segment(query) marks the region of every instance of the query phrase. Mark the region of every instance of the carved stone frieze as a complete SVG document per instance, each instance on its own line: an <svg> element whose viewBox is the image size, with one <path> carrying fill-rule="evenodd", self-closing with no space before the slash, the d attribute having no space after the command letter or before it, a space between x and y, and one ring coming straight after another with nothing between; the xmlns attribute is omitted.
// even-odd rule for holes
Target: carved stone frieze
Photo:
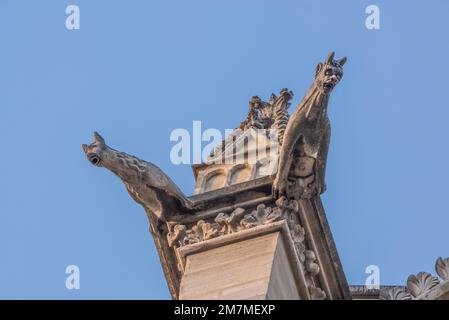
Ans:
<svg viewBox="0 0 449 320"><path fill-rule="evenodd" d="M268 224L279 220L284 216L280 207L268 207L264 204L259 204L257 208L248 214L244 214L248 211L241 208L237 208L229 214L224 213L220 213L214 218L213 222L206 222L202 220L197 221L189 230L185 225L179 224L173 225L167 236L169 245L178 247L203 241L217 237L233 233L258 226Z"/></svg>
<svg viewBox="0 0 449 320"><path fill-rule="evenodd" d="M214 220L218 225L220 230L220 235L228 234L236 232L242 229L240 225L241 222L244 214L246 212L245 210L241 208L236 208L231 214L219 213Z"/></svg>
<svg viewBox="0 0 449 320"><path fill-rule="evenodd" d="M417 297L427 292L437 285L439 284L439 279L426 272L420 272L416 275L410 275L408 278L407 283L407 287L412 296Z"/></svg>
<svg viewBox="0 0 449 320"><path fill-rule="evenodd" d="M385 295L380 297L382 298L380 299L387 300L412 300L413 298L412 296L407 290L400 287L396 287L387 291Z"/></svg>
<svg viewBox="0 0 449 320"><path fill-rule="evenodd" d="M178 224L173 226L172 232L168 233L167 236L167 240L170 247L176 246L177 247L184 245L184 240L187 234L186 233L186 226L181 224Z"/></svg>
<svg viewBox="0 0 449 320"><path fill-rule="evenodd" d="M282 210L278 207L266 207L263 203L257 206L256 210L253 210L251 214L245 215L240 222L240 226L244 229L246 229L260 225L264 225L281 219L283 215Z"/></svg>
<svg viewBox="0 0 449 320"><path fill-rule="evenodd" d="M200 220L188 226L183 224L173 224L169 225L169 231L167 235L168 244L175 249L189 245L202 242L211 239L239 232L259 226L266 225L282 220L286 220L297 256L304 270L309 293L312 299L325 299L326 295L324 291L316 285L316 276L320 273L320 268L314 251L307 248L305 241L306 234L298 219L299 205L296 200L288 200L284 197L280 197L276 202L274 206L268 206L262 203L258 205L253 210L249 209L238 208L229 213L219 213L208 222L204 220Z"/></svg>

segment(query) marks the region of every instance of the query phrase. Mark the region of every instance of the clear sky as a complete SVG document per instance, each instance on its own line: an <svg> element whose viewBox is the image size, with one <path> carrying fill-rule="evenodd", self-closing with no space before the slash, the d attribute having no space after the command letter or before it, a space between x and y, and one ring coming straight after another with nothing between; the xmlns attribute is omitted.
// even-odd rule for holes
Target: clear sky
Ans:
<svg viewBox="0 0 449 320"><path fill-rule="evenodd" d="M0 298L132 298L165 299L170 297L143 209L131 200L120 181L107 170L94 167L87 162L80 144L91 142L93 130L99 131L111 146L157 164L189 195L193 190L193 175L189 165L174 166L170 161L170 132L177 128L191 129L193 120L202 120L203 128L232 129L246 117L248 99L255 94L267 99L271 93L287 87L295 92L294 105L299 102L313 80L315 65L334 49L337 57L348 56L343 80L331 97L329 114L333 128L327 175L328 192L321 196L349 284L363 284L367 276L364 269L369 265L379 265L382 284L405 284L407 275L421 271L434 272L434 261L439 256L449 257L448 224L449 106L447 100L449 81L449 2L445 0L409 1L263 1L259 0L173 1L1 0L0 5L0 138L2 154L0 158ZM79 5L81 15L81 29L69 31L65 27L65 7L71 4ZM368 30L365 26L365 9L370 3L380 6L381 30ZM80 290L67 290L65 268L72 264L80 266Z"/></svg>

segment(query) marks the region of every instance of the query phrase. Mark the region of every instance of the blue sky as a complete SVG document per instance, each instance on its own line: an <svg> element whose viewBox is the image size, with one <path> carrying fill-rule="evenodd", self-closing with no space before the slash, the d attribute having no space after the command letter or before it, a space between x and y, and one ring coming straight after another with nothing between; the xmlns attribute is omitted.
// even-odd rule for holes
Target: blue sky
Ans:
<svg viewBox="0 0 449 320"><path fill-rule="evenodd" d="M170 299L144 211L128 195L120 181L106 170L93 167L86 160L80 144L91 142L93 130L99 131L111 146L157 164L189 195L193 190L193 175L189 165L171 165L169 134L175 128L191 129L193 120L201 120L204 128L232 129L245 118L249 98L255 94L264 98L286 86L295 92L294 104L298 103L312 81L315 65L334 49L337 56L348 55L344 79L332 95L329 114L333 127L327 174L328 191L321 196L349 284L364 284L365 268L373 264L380 266L382 284L405 284L408 274L432 270L437 256L449 256L447 189L449 154L447 146L449 114L447 95L449 80L448 2L443 0L419 1L263 1L257 0L179 1L42 1L2 0L0 4L0 140L2 148L0 190L0 298L52 298L67 299L114 298ZM65 7L77 3L81 12L81 30L68 31L65 27ZM381 30L365 29L365 7L371 4L379 5L381 12ZM81 273L81 290L67 290L65 268L72 264L79 265Z"/></svg>

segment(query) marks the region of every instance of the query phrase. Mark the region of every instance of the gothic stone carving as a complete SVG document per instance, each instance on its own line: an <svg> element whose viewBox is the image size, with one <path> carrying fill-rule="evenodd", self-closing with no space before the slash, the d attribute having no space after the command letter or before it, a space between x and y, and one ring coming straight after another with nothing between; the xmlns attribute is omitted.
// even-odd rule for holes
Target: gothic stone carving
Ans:
<svg viewBox="0 0 449 320"><path fill-rule="evenodd" d="M443 259L440 257L436 260L436 264L435 266L436 272L440 278L444 281L449 281L449 258Z"/></svg>
<svg viewBox="0 0 449 320"><path fill-rule="evenodd" d="M246 130L250 128L277 129L280 133L280 139L282 143L279 160L279 166L273 188L276 198L285 195L291 198L310 197L324 190L324 170L329 140L330 129L326 111L330 93L342 77L344 64L347 59L333 60L335 54L331 53L325 62L317 65L315 80L306 96L289 119L288 110L293 93L287 89L282 89L278 97L273 94L268 102L263 102L259 97L254 97L250 102L250 108L247 118L237 130ZM168 221L170 216L189 213L194 209L192 203L163 171L153 164L122 152L117 151L107 146L103 138L95 132L93 144L83 145L83 149L89 161L96 166L107 168L117 175L123 182L132 198L143 206L148 215L156 217L157 226L152 226L153 233L163 233L163 226L160 222ZM235 139L232 134L228 139ZM249 221L244 220L248 223L256 223ZM226 139L223 144L227 143Z"/></svg>
<svg viewBox="0 0 449 320"><path fill-rule="evenodd" d="M104 139L96 132L94 134L94 142L89 145L83 144L82 147L88 160L95 166L107 168L115 174L121 179L130 195L136 202L143 206L148 215L156 217L157 222L164 222L168 220L170 216L177 214L189 213L193 208L191 201L187 198L172 180L159 168L153 164L122 152L117 151L107 146ZM156 230L152 224L153 232L161 232L162 224L158 224Z"/></svg>
<svg viewBox="0 0 449 320"><path fill-rule="evenodd" d="M220 147L214 150L214 153L219 153L223 152L222 148L234 142L239 135L243 132L250 129L266 129L264 130L274 129L278 130L279 143L282 144L283 136L289 120L288 108L289 108L291 104L290 102L293 96L293 92L284 87L280 92L278 96L272 93L268 102L263 102L259 96L253 96L249 103L249 111L247 117L233 133L226 139L225 139Z"/></svg>
<svg viewBox="0 0 449 320"><path fill-rule="evenodd" d="M192 165L196 181L195 193L201 193L221 188L265 176L273 176L277 170L279 146L283 142L283 137L289 118L288 110L293 93L287 89L282 89L278 95L272 94L268 102L264 102L257 96L253 97L249 103L249 111L246 119L223 140L211 153L204 163Z"/></svg>
<svg viewBox="0 0 449 320"><path fill-rule="evenodd" d="M412 296L417 297L425 293L430 290L438 284L439 282L438 278L434 277L429 273L425 272L420 272L416 275L410 275L408 278L407 283L407 287Z"/></svg>
<svg viewBox="0 0 449 320"><path fill-rule="evenodd" d="M314 251L307 249L305 243L305 233L304 229L296 219L299 208L298 202L295 200L288 201L285 197L281 197L273 208L264 204L260 204L248 214L246 209L238 208L229 214L223 213L219 213L210 223L200 219L189 228L185 225L181 224L170 224L169 231L167 235L169 246L175 249L188 245L197 243L218 237L223 236L259 226L269 224L281 220L286 220L294 243L296 252L301 263L304 269L308 288L312 299L319 300L327 298L325 292L316 285L315 277L319 274L320 270Z"/></svg>
<svg viewBox="0 0 449 320"><path fill-rule="evenodd" d="M385 296L381 296L382 299L387 300L411 300L412 298L411 294L404 289L399 287L395 287L387 292Z"/></svg>
<svg viewBox="0 0 449 320"><path fill-rule="evenodd" d="M334 60L334 53L330 53L325 62L317 64L315 79L309 91L291 116L286 128L280 152L278 171L273 186L273 193L275 197L284 196L291 198L309 198L325 191L325 182L324 178L326 161L330 137L330 126L327 114L328 103L331 92L342 78L343 74L343 66L346 62L346 58Z"/></svg>
<svg viewBox="0 0 449 320"><path fill-rule="evenodd" d="M325 299L325 293L317 286L320 267L314 252L306 247L305 234L298 217L298 198L310 198L324 191L325 187L324 179L325 165L330 137L330 128L327 113L327 107L330 94L342 77L346 58L335 60L332 52L324 63L319 63L316 69L315 79L309 91L289 118L288 110L293 93L287 89L282 89L278 96L272 94L268 102L264 102L256 96L250 101L248 117L214 152L222 152L223 146L234 143L242 132L249 129L276 129L281 147L277 172L273 185L273 198L277 201L275 206L260 204L250 212L241 208L235 210L231 213L221 213L209 221L201 220L184 225L182 215L195 213L203 209L190 201L164 172L153 164L108 147L102 137L95 132L93 144L82 146L87 158L93 165L107 168L121 179L130 195L136 202L143 206L150 219L151 228L161 257L167 264L179 247L196 243L284 219L288 224L298 257L304 268L310 293L313 299ZM164 270L171 280L180 276L165 264ZM211 164L205 163L195 172L207 169ZM440 269L443 275L447 262L442 262ZM173 294L174 289L170 287Z"/></svg>
<svg viewBox="0 0 449 320"><path fill-rule="evenodd" d="M276 207L274 208L265 206L264 204L259 204L255 210L248 214L245 214L246 210L239 208L235 209L231 214L220 213L215 217L214 222L210 223L200 220L194 224L188 231L186 226L180 224L172 225L171 229L167 235L169 245L178 247L203 241L220 236L263 225L279 220L282 216L281 208Z"/></svg>
<svg viewBox="0 0 449 320"><path fill-rule="evenodd" d="M435 269L438 275L441 279L441 281L436 277L427 272L420 272L415 275L410 275L407 280L407 285L406 289L401 288L397 287L390 290L383 296L380 298L387 300L416 300L427 294L438 285L443 283L449 281L449 258L443 259L440 257L436 260Z"/></svg>

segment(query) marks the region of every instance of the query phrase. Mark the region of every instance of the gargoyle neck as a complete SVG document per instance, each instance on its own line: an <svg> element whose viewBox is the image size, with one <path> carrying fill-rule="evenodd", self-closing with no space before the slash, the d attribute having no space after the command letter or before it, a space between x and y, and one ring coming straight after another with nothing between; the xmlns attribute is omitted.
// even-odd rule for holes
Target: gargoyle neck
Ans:
<svg viewBox="0 0 449 320"><path fill-rule="evenodd" d="M107 152L107 161L104 162L103 166L111 171L119 177L123 181L127 183L132 183L139 180L145 168L141 164L141 160L135 157L119 151L109 148Z"/></svg>
<svg viewBox="0 0 449 320"><path fill-rule="evenodd" d="M304 110L306 118L310 121L315 121L326 118L327 114L327 108L329 100L329 94L324 93L318 87L316 83L313 83L308 93L303 101L303 105L299 107Z"/></svg>

